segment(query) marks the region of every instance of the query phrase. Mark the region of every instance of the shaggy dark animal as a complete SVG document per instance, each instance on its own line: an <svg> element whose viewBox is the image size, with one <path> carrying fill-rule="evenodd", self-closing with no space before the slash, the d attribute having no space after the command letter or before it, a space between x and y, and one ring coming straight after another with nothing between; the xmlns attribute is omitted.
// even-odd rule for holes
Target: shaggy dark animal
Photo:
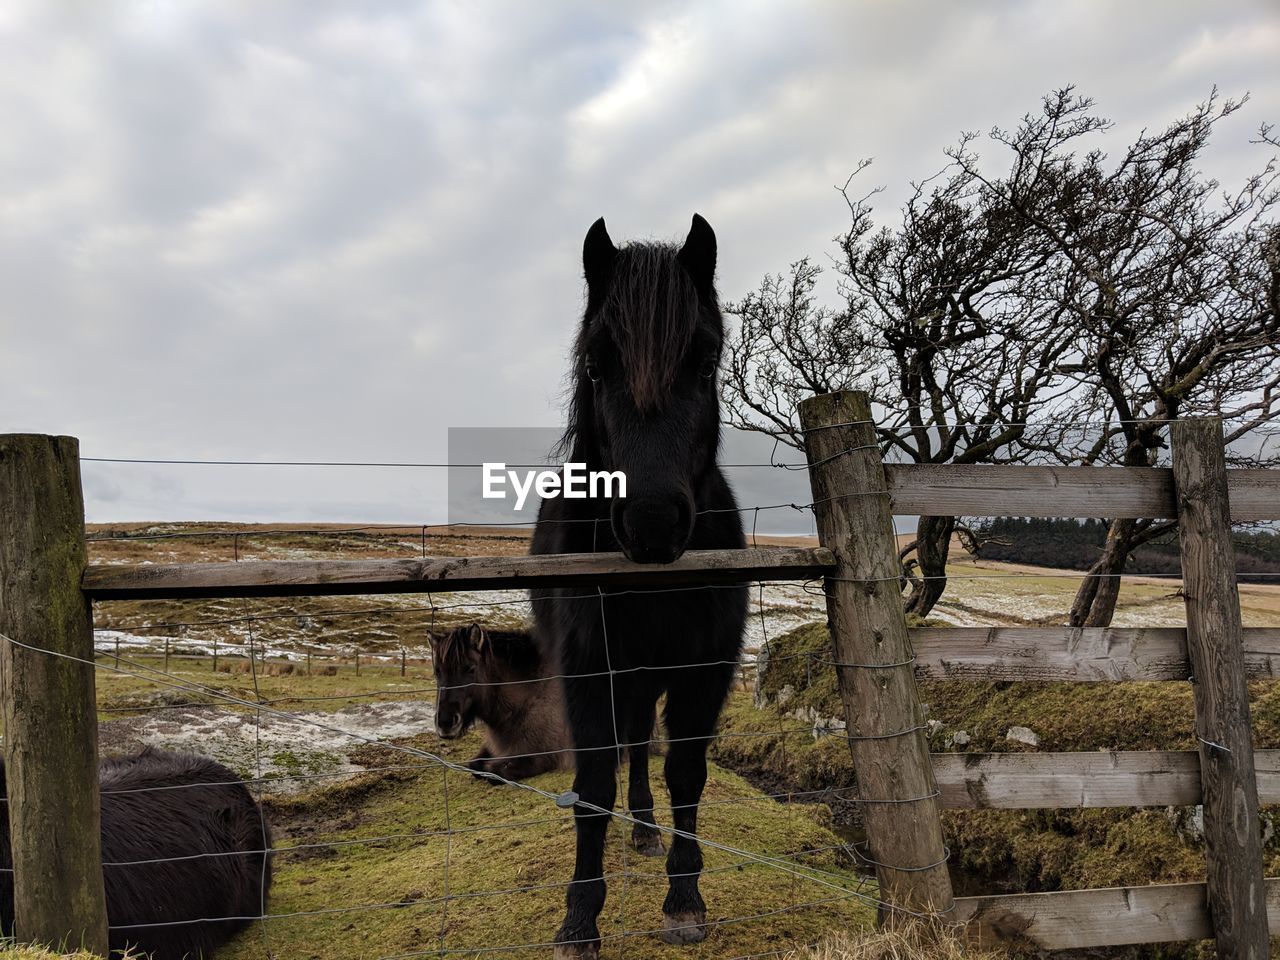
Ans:
<svg viewBox="0 0 1280 960"><path fill-rule="evenodd" d="M136 756L104 760L100 767L104 872L111 950L123 952L129 945L157 960L196 960L207 957L264 912L265 895L271 879L270 829L258 805L233 771L201 755L146 750ZM0 822L0 923L6 931L13 927L13 883L8 817L2 816ZM190 858L158 863L136 863L170 858ZM5 786L3 766L0 762L0 787ZM204 921L161 926L176 921Z"/></svg>
<svg viewBox="0 0 1280 960"><path fill-rule="evenodd" d="M477 721L484 724L485 738L481 752L467 764L473 771L495 773L509 780L519 780L572 765L570 744L560 684L528 631L487 630L474 623L442 634L429 633L437 690L436 724L439 735L448 740L463 736Z"/></svg>
<svg viewBox="0 0 1280 960"><path fill-rule="evenodd" d="M621 550L635 562L672 562L688 549L742 548L745 544L736 502L716 461L720 426L716 377L724 326L714 285L716 240L708 223L697 215L682 247L640 242L615 248L601 219L587 233L583 255L588 297L573 356L573 385L565 447L568 461L585 463L588 470L622 470L627 476L627 497L611 500L554 498L542 502L531 551L538 554ZM581 801L610 811L615 804L616 743L633 744L628 806L634 819L633 842L644 848L658 841L647 774L647 747L656 701L665 692L665 726L671 741L663 770L672 800L674 827L686 834L696 833L698 806L706 779L706 749L730 687L740 650L747 605L746 586L673 591L545 589L532 591L537 636L562 674L576 761L575 790ZM604 904L603 853L608 818L579 804L576 808L577 858L564 921L556 937L558 960L598 957L600 938L596 920ZM703 859L696 839L677 835L668 854L669 891L663 906L665 939L674 943L697 942L705 937L706 907L697 886Z"/></svg>

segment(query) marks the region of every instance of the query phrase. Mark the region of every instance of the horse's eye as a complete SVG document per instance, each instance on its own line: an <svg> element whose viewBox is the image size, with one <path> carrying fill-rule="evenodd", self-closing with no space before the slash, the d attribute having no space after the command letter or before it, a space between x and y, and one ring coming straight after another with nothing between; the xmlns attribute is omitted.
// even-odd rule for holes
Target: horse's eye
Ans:
<svg viewBox="0 0 1280 960"><path fill-rule="evenodd" d="M593 360L588 359L585 364L585 371L587 378L593 382L599 382L600 378L599 368Z"/></svg>
<svg viewBox="0 0 1280 960"><path fill-rule="evenodd" d="M699 369L699 375L705 379L709 379L715 376L718 366L718 359L715 355L711 355L704 359Z"/></svg>

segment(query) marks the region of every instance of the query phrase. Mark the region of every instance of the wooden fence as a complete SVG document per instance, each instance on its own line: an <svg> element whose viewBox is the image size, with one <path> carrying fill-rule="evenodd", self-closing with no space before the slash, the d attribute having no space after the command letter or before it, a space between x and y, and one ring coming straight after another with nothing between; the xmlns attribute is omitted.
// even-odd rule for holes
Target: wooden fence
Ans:
<svg viewBox="0 0 1280 960"><path fill-rule="evenodd" d="M1214 419L1172 423L1172 469L885 465L879 460L867 396L853 392L812 398L801 405L820 545L814 548L693 551L668 566L643 566L606 554L401 560L86 565L76 440L28 435L0 436L0 633L17 641L0 644L0 664L19 938L44 942L75 942L106 953L97 814L96 735L90 602L151 598L260 597L505 589L563 585L653 586L824 578L836 665L872 861L876 864L884 918L935 913L965 923L978 938L1017 937L1049 949L1215 938L1221 957L1268 957L1268 913L1280 929L1280 881L1263 878L1259 802L1280 802L1280 750L1252 750L1246 679L1280 677L1280 628L1242 630L1228 523L1280 519L1280 472L1224 469L1221 424ZM1186 629L908 629L901 602L892 515L1178 518L1187 620ZM1205 806L1206 883L953 899L939 809L1197 805ZM1193 683L1198 751L929 755L916 677L968 680L1178 681ZM40 842L56 824L62 843Z"/></svg>

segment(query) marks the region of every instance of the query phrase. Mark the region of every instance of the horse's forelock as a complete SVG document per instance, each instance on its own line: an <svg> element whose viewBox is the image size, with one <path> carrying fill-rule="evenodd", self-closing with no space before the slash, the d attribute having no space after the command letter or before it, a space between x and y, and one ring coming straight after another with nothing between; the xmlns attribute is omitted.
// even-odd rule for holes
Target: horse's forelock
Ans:
<svg viewBox="0 0 1280 960"><path fill-rule="evenodd" d="M610 287L600 311L601 321L608 325L620 354L634 400L641 410L658 410L663 406L678 368L693 339L700 317L699 297L692 279L678 260L676 247L661 244L637 243L627 245L619 251Z"/></svg>
<svg viewBox="0 0 1280 960"><path fill-rule="evenodd" d="M435 647L435 654L441 667L446 669L455 668L465 663L468 646L466 632L466 628L453 628L443 635L437 635L437 641Z"/></svg>

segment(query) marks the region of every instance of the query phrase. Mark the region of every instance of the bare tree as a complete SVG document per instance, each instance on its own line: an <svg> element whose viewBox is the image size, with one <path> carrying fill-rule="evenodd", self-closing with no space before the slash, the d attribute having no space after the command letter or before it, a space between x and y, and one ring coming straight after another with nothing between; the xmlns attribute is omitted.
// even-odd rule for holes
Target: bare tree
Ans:
<svg viewBox="0 0 1280 960"><path fill-rule="evenodd" d="M855 198L843 187L852 225L838 240L841 305L830 309L814 299L819 269L806 259L793 265L788 276L766 277L758 290L730 308L741 324L730 344L725 396L731 422L803 446L792 412L803 395L858 386L870 391L877 406L880 441L887 457L922 463L1040 461L1085 464L1149 465L1162 462L1168 420L1212 411L1228 418L1228 437L1245 456L1260 427L1280 415L1280 359L1277 296L1280 237L1275 224L1277 174L1274 159L1229 195L1195 167L1216 125L1241 106L1215 97L1157 134L1142 133L1114 163L1090 144L1112 126L1069 88L1048 97L1011 132L995 129L989 137L1010 154L1005 174L990 176L976 152L977 134L963 134L946 169L914 190L893 228L874 229L869 195ZM1111 522L1105 552L1080 589L1070 616L1075 624L1109 624L1128 553L1170 528L1160 521ZM925 615L941 595L954 518L922 518L912 551L922 575L911 577L910 611ZM1269 127L1258 139L1275 145Z"/></svg>
<svg viewBox="0 0 1280 960"><path fill-rule="evenodd" d="M1244 103L1211 97L1189 114L1154 134L1142 133L1113 163L1098 149L1077 153L1079 141L1109 125L1094 115L1092 102L1067 89L1045 99L1040 113L1027 116L1013 132L994 130L990 137L1011 151L1011 173L1001 181L984 176L970 139L950 153L956 164L1004 202L1054 248L1052 287L1079 336L1077 357L1059 369L1076 379L1081 411L1100 423L1088 432L1059 433L1049 454L1065 462L1149 466L1164 462L1167 423L1176 418L1213 413L1224 417L1239 459L1257 463L1260 453L1248 440L1262 425L1280 417L1280 271L1280 232L1276 228L1277 170L1274 157L1233 192L1220 193L1220 183L1203 176L1197 166L1215 128ZM1112 621L1125 564L1132 550L1173 528L1171 521L1115 520L1109 524L1105 549L1079 589L1069 616L1073 626L1105 626Z"/></svg>
<svg viewBox="0 0 1280 960"><path fill-rule="evenodd" d="M878 433L887 458L923 463L975 463L1017 459L1039 410L1057 398L1056 387L1066 380L1056 369L1073 345L1059 306L1035 290L1055 248L969 172L954 166L940 182L917 184L896 228L875 229L869 195L854 198L847 182L842 192L851 213L851 228L839 238L842 305L838 310L816 304L814 292L821 270L807 259L792 265L788 276L766 276L758 290L728 308L741 321L728 346L728 376L723 390L731 424L766 432L795 447L804 446L793 412L803 396L857 386L869 390L877 409ZM924 517L902 558L914 552L921 576L910 576L909 612L926 615L945 590L945 566L956 518Z"/></svg>

